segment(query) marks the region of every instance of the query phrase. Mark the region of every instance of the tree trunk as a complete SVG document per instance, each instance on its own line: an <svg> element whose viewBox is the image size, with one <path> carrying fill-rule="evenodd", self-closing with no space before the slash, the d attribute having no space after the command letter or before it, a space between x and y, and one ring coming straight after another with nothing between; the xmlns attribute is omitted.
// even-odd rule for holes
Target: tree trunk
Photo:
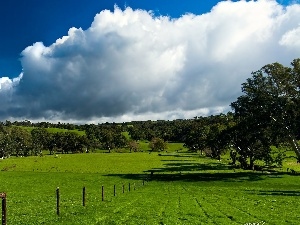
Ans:
<svg viewBox="0 0 300 225"><path fill-rule="evenodd" d="M250 162L249 167L251 170L254 170L254 158L252 155L250 158Z"/></svg>
<svg viewBox="0 0 300 225"><path fill-rule="evenodd" d="M242 155L241 154L238 158L239 161L242 169L247 169L247 163L246 158Z"/></svg>
<svg viewBox="0 0 300 225"><path fill-rule="evenodd" d="M293 149L297 156L297 162L300 162L300 149L297 142L293 137L292 135L288 135L289 137L289 141L291 145L292 149Z"/></svg>
<svg viewBox="0 0 300 225"><path fill-rule="evenodd" d="M230 157L232 161L232 165L236 165L236 159L237 155L236 151L231 150L230 153Z"/></svg>
<svg viewBox="0 0 300 225"><path fill-rule="evenodd" d="M300 149L297 142L295 138L291 133L287 125L286 127L283 123L283 125L287 132L288 138L292 148L296 154L297 156L297 162L300 162ZM274 117L271 117L276 123L277 121Z"/></svg>

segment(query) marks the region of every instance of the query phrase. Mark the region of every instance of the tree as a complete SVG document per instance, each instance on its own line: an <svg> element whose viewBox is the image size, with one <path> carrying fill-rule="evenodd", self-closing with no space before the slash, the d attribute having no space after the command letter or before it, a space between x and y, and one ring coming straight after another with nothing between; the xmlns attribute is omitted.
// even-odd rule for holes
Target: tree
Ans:
<svg viewBox="0 0 300 225"><path fill-rule="evenodd" d="M83 147L80 139L80 135L76 133L72 132L64 132L62 138L63 136L63 151L69 153L69 152L74 153L81 152L83 151Z"/></svg>
<svg viewBox="0 0 300 225"><path fill-rule="evenodd" d="M9 129L6 127L1 127L0 134L0 157L6 157L10 156L13 152L11 151L13 151L12 147L12 143Z"/></svg>
<svg viewBox="0 0 300 225"><path fill-rule="evenodd" d="M166 149L167 148L167 144L166 141L165 143L163 139L159 138L155 138L157 137L153 138L149 144L149 148L150 147L152 151L162 151Z"/></svg>
<svg viewBox="0 0 300 225"><path fill-rule="evenodd" d="M139 143L133 140L129 140L128 142L128 146L130 150L130 152L134 151L132 152L138 152L139 150Z"/></svg>
<svg viewBox="0 0 300 225"><path fill-rule="evenodd" d="M53 133L49 133L49 136L47 144L46 142L46 147L49 151L50 155L54 154L57 149L56 138L56 134Z"/></svg>
<svg viewBox="0 0 300 225"><path fill-rule="evenodd" d="M211 155L213 158L220 159L221 154L226 150L226 148L224 144L222 136L223 132L226 128L225 124L221 123L214 123L209 126L209 131L207 135L206 144L206 146L210 149L211 149L212 154Z"/></svg>
<svg viewBox="0 0 300 225"><path fill-rule="evenodd" d="M204 149L207 148L207 138L209 131L209 126L202 121L198 120L195 121L195 122L191 124L190 129L187 135L186 134L185 146L188 147L190 151L194 151L195 152L199 150L201 151L201 155Z"/></svg>
<svg viewBox="0 0 300 225"><path fill-rule="evenodd" d="M146 139L145 130L140 128L138 125L134 125L136 126L130 126L128 129L129 134L132 139L137 141L138 140L144 140Z"/></svg>
<svg viewBox="0 0 300 225"><path fill-rule="evenodd" d="M238 153L245 157L250 157L251 165L256 158L262 157L266 159L270 156L269 152L269 148L271 144L277 145L281 142L289 141L295 152L299 162L300 158L300 151L295 138L300 136L298 134L300 113L299 109L300 103L300 59L296 59L291 63L291 67L286 67L278 63L268 64L257 71L252 73L252 77L242 84L242 92L245 93L230 105L234 109L237 125L234 140Z"/></svg>
<svg viewBox="0 0 300 225"><path fill-rule="evenodd" d="M17 156L28 156L30 153L31 148L32 150L32 141L30 132L22 128L14 126L13 125L10 129L10 134L9 134L11 138L11 146L13 150L13 154L14 154Z"/></svg>
<svg viewBox="0 0 300 225"><path fill-rule="evenodd" d="M31 131L31 132L33 148L32 150L35 155L41 154L43 149L48 146L47 145L47 144L49 141L50 136L48 131L44 128L36 128Z"/></svg>
<svg viewBox="0 0 300 225"><path fill-rule="evenodd" d="M103 134L103 136L101 138L102 147L105 149L109 150L109 154L110 152L112 151L110 150L115 148L115 145L112 131L108 130Z"/></svg>

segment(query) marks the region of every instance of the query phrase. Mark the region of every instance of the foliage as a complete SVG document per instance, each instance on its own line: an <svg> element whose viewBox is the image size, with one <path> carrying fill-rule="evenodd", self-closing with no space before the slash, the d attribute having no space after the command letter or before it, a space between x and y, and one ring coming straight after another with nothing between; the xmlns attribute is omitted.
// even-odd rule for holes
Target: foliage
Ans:
<svg viewBox="0 0 300 225"><path fill-rule="evenodd" d="M84 129L86 133L88 139L93 143L98 143L98 144L101 148L109 150L109 151L116 148L121 148L125 147L127 143L127 139L124 134L123 128L122 127L115 124L110 125L110 124L99 125L95 125L91 124L93 125L85 125Z"/></svg>
<svg viewBox="0 0 300 225"><path fill-rule="evenodd" d="M167 145L166 141L165 143L163 139L159 138L153 138L149 144L150 149L153 151L165 151L163 150L167 149Z"/></svg>
<svg viewBox="0 0 300 225"><path fill-rule="evenodd" d="M5 129L3 133L6 137L2 140L3 144L7 146L3 155L9 156L11 154L18 156L28 156L30 153L31 148L32 150L32 141L31 136L29 132L23 129L18 127L13 126L10 128Z"/></svg>
<svg viewBox="0 0 300 225"><path fill-rule="evenodd" d="M132 152L138 152L139 150L139 143L133 140L129 140L128 142L128 146L130 150L130 152L134 151Z"/></svg>
<svg viewBox="0 0 300 225"><path fill-rule="evenodd" d="M270 158L270 146L279 144L289 142L293 148L299 160L300 158L300 150L294 138L299 136L299 112L300 94L299 90L300 84L300 59L296 59L291 63L291 67L286 67L278 63L268 64L257 71L252 73L252 77L242 84L242 90L244 94L231 104L232 108L234 109L237 125L231 136L233 144L240 156L240 160L243 167L247 167L247 158L251 159L249 167L253 167L255 160L265 160L267 163Z"/></svg>
<svg viewBox="0 0 300 225"><path fill-rule="evenodd" d="M32 144L32 150L34 155L42 154L42 150L46 148L50 140L50 136L48 132L45 128L37 128L31 130Z"/></svg>

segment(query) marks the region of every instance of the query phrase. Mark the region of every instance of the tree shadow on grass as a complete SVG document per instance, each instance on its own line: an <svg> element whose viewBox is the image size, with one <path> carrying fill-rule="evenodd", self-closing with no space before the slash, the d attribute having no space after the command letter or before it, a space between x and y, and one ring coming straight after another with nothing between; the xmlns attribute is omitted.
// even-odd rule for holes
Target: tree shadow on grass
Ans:
<svg viewBox="0 0 300 225"><path fill-rule="evenodd" d="M219 181L234 182L253 181L257 181L262 180L268 177L280 178L281 173L276 172L267 174L262 172L249 171L235 170L231 165L227 165L223 163L219 162L204 163L192 162L183 161L182 163L178 163L174 162L170 163L166 163L163 168L154 168L149 170L143 171L143 174L108 174L105 176L117 176L126 179L140 180L161 181L171 181L202 182Z"/></svg>
<svg viewBox="0 0 300 225"><path fill-rule="evenodd" d="M206 182L219 181L234 182L253 181L257 181L262 180L266 178L266 175L250 172L243 172L229 173L231 172L225 173L222 172L218 173L211 173L208 172L204 173L175 173L171 174L153 173L153 175L149 174L108 174L104 176L111 176L115 177L116 176L125 179L137 180L158 181L176 181L197 182Z"/></svg>
<svg viewBox="0 0 300 225"><path fill-rule="evenodd" d="M203 157L196 153L185 153L181 154L162 154L158 156L162 157L161 161L165 163L161 168L154 168L135 174L108 174L105 176L117 176L125 179L140 180L165 181L180 181L203 182L220 181L233 182L256 181L263 180L267 178L280 178L284 175L295 175L287 172L279 172L275 170L268 168L262 168L261 167L262 171L255 171L236 169L231 165L227 164L223 162L208 160L202 162L193 159ZM169 156L176 157L179 159L164 159L164 156Z"/></svg>
<svg viewBox="0 0 300 225"><path fill-rule="evenodd" d="M168 160L163 160L165 159L161 160L161 161L166 162L184 162L189 161L187 162L195 161L197 161L193 159L189 159L183 160L185 159L180 159L176 160L178 159Z"/></svg>
<svg viewBox="0 0 300 225"><path fill-rule="evenodd" d="M167 154L159 153L158 156L164 157L164 156L180 158L195 158L195 157L199 158L199 154L195 153L186 153L176 154L178 153L174 154Z"/></svg>
<svg viewBox="0 0 300 225"><path fill-rule="evenodd" d="M269 196L296 196L300 197L300 191L284 190L261 190L257 191L254 191L256 192L250 191L252 195L253 194Z"/></svg>
<svg viewBox="0 0 300 225"><path fill-rule="evenodd" d="M183 163L173 162L164 164L164 168L154 168L143 172L152 173L150 172L157 173L171 173L178 172L176 173L191 172L200 171L204 172L208 171L225 170L232 170L232 166L223 164L224 163L212 163L214 162L208 163L202 163L194 162L180 161Z"/></svg>

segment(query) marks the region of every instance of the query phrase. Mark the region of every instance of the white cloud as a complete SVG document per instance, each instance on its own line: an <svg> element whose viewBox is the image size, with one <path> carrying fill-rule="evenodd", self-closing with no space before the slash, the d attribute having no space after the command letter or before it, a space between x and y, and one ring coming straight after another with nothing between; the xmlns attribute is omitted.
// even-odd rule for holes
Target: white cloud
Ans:
<svg viewBox="0 0 300 225"><path fill-rule="evenodd" d="M0 92L3 92L11 90L14 86L18 85L23 76L23 73L22 73L16 78L11 79L8 77L1 77L0 80Z"/></svg>
<svg viewBox="0 0 300 225"><path fill-rule="evenodd" d="M6 112L0 112L1 117L9 116L31 119L87 121L113 120L168 119L184 118L229 110L229 104L239 96L241 84L254 71L269 63L277 61L286 65L299 55L300 49L299 38L300 4L294 4L286 8L271 0L257 0L259 1L220 2L208 13L201 15L188 14L176 19L165 17L155 17L149 12L128 8L123 11L116 7L113 13L107 10L96 15L89 29L85 30L74 28L70 29L67 36L62 37L50 46L45 46L39 42L26 48L22 53L23 76L18 86L12 86L8 78L0 78L2 86L9 84L14 90L13 96L14 104L6 103ZM3 87L0 94L5 92Z"/></svg>
<svg viewBox="0 0 300 225"><path fill-rule="evenodd" d="M279 43L282 45L289 47L298 47L300 50L300 23L299 26L296 28L286 32L282 37Z"/></svg>
<svg viewBox="0 0 300 225"><path fill-rule="evenodd" d="M12 88L12 80L7 77L4 77L0 78L0 91L5 91L11 88Z"/></svg>

